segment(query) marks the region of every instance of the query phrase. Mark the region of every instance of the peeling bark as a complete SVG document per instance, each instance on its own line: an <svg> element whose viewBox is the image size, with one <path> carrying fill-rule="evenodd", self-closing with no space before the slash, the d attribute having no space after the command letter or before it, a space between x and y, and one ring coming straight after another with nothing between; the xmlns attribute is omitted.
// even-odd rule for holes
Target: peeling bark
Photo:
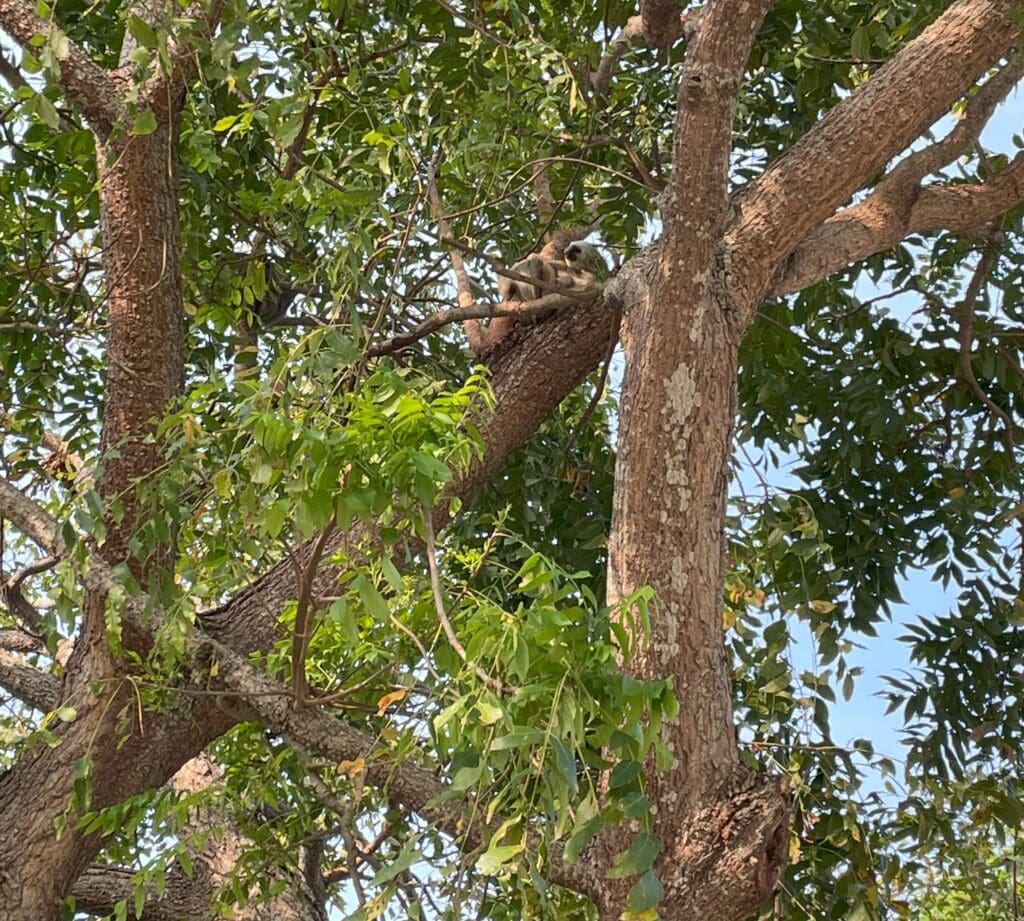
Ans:
<svg viewBox="0 0 1024 921"><path fill-rule="evenodd" d="M663 211L666 227L648 296L627 311L622 332L625 362L607 592L612 603L645 585L655 589L650 641L626 666L640 678L672 677L681 708L677 719L664 727L663 738L676 764L663 774L649 771L644 793L657 805L652 828L665 847L657 866L668 896L658 911L675 921L742 918L772 895L781 863L780 836L785 834L787 809L777 781L752 775L740 762L731 710L731 670L724 650L722 622L723 533L728 461L731 451L742 310L730 297L721 240L726 220L725 192L736 94L753 38L770 3L761 1L737 10L729 3L709 3L689 52L679 92L673 181ZM602 881L597 884L602 919L618 919L631 881ZM599 846L604 863L628 844L628 829L615 829Z"/></svg>

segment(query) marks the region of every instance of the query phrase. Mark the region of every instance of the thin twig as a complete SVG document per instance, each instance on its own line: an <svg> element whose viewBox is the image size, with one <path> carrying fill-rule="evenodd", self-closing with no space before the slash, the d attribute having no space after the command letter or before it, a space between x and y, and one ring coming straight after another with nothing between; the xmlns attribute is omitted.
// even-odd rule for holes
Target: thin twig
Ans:
<svg viewBox="0 0 1024 921"><path fill-rule="evenodd" d="M444 606L437 562L434 533L430 511L425 509L424 516L425 542L431 585L436 612L449 643L457 654L474 672L484 683L498 692L503 693L514 688L494 678L476 663L469 660L465 649L456 635Z"/></svg>
<svg viewBox="0 0 1024 921"><path fill-rule="evenodd" d="M1014 445L1013 429L1014 425L1008 414L992 400L979 384L973 370L972 360L974 311L990 274L998 261L998 251L991 246L984 250L962 300L955 311L960 324L959 339L959 362L962 378L994 417L999 419L1003 426L1003 441L1008 453L1012 456Z"/></svg>
<svg viewBox="0 0 1024 921"><path fill-rule="evenodd" d="M308 703L307 697L308 683L305 667L305 661L312 634L312 622L311 611L313 595L312 587L318 565L323 554L327 541L334 529L335 520L333 516L312 546L309 558L305 566L301 566L293 553L289 554L297 575L298 590L295 621L292 638L292 676L296 705L301 708Z"/></svg>

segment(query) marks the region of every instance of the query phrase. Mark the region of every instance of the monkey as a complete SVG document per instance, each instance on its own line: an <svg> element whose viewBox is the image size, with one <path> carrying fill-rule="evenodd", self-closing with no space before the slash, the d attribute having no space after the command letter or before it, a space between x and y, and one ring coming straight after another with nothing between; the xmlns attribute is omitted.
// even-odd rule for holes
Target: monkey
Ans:
<svg viewBox="0 0 1024 921"><path fill-rule="evenodd" d="M499 276L498 289L500 301L531 301L540 298L554 287L561 286L561 276L565 275L564 264L546 258L535 252L509 267L511 272L536 280L540 284L532 284L503 276Z"/></svg>
<svg viewBox="0 0 1024 921"><path fill-rule="evenodd" d="M532 253L511 266L509 271L534 280L530 282L499 276L498 291L502 302L516 301L523 302L538 300L548 293L557 293L559 289L585 288L602 281L608 274L607 264L595 246L579 239L566 245L562 259L550 258L538 253ZM498 345L519 322L515 317L502 316L493 318L485 328L476 320L467 321L466 327L471 347L476 354L484 355Z"/></svg>
<svg viewBox="0 0 1024 921"><path fill-rule="evenodd" d="M511 266L510 271L536 280L537 284L523 282L503 276L499 278L498 289L501 301L533 301L558 288L585 287L603 279L608 273L607 265L595 246L583 241L573 241L566 246L563 260L549 259L535 252Z"/></svg>

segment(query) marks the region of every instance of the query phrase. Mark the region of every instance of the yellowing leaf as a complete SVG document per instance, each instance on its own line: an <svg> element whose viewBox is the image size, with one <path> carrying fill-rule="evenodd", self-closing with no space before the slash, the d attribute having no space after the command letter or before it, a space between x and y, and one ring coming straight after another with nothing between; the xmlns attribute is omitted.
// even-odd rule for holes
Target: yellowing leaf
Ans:
<svg viewBox="0 0 1024 921"><path fill-rule="evenodd" d="M395 691L387 693L380 698L377 703L377 716L383 716L390 705L404 699L408 693L408 688L402 688Z"/></svg>
<svg viewBox="0 0 1024 921"><path fill-rule="evenodd" d="M192 415L187 415L183 418L182 425L183 433L186 440L190 446L194 446L198 436L201 432L199 425Z"/></svg>
<svg viewBox="0 0 1024 921"><path fill-rule="evenodd" d="M364 758L361 756L353 760L342 760L338 765L339 772L351 778L359 777L365 772L366 766Z"/></svg>

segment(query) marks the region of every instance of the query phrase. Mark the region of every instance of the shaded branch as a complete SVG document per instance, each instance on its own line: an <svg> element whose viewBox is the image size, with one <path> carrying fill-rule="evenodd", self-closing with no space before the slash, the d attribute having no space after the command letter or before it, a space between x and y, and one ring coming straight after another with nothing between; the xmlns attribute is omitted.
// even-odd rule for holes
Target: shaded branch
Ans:
<svg viewBox="0 0 1024 921"><path fill-rule="evenodd" d="M92 61L84 51L71 41L55 22L43 18L35 12L35 4L21 0L0 0L0 25L13 39L26 48L32 49L32 40L38 35L44 36L61 49L59 83L68 97L82 112L93 128L105 135L124 114L123 92L125 88L114 74Z"/></svg>
<svg viewBox="0 0 1024 921"><path fill-rule="evenodd" d="M45 712L55 709L60 701L61 682L52 675L24 663L20 657L0 649L0 686L15 697L36 709Z"/></svg>
<svg viewBox="0 0 1024 921"><path fill-rule="evenodd" d="M42 640L21 630L0 630L0 650L5 650L13 652L42 652L44 648Z"/></svg>
<svg viewBox="0 0 1024 921"><path fill-rule="evenodd" d="M146 894L143 911L138 921L213 921L220 916L210 905L210 893L199 883L186 877L181 872L175 872L166 877L163 893L158 892L156 884L148 884L145 888ZM100 866L86 869L73 886L71 894L75 900L77 910L95 915L113 915L118 902L125 900L129 906L134 903L136 884L133 880L134 871L128 868Z"/></svg>
<svg viewBox="0 0 1024 921"><path fill-rule="evenodd" d="M684 24L695 15L697 11L680 12L680 0L640 0L640 16L642 20L642 33L645 40L655 48L666 49L684 34Z"/></svg>

